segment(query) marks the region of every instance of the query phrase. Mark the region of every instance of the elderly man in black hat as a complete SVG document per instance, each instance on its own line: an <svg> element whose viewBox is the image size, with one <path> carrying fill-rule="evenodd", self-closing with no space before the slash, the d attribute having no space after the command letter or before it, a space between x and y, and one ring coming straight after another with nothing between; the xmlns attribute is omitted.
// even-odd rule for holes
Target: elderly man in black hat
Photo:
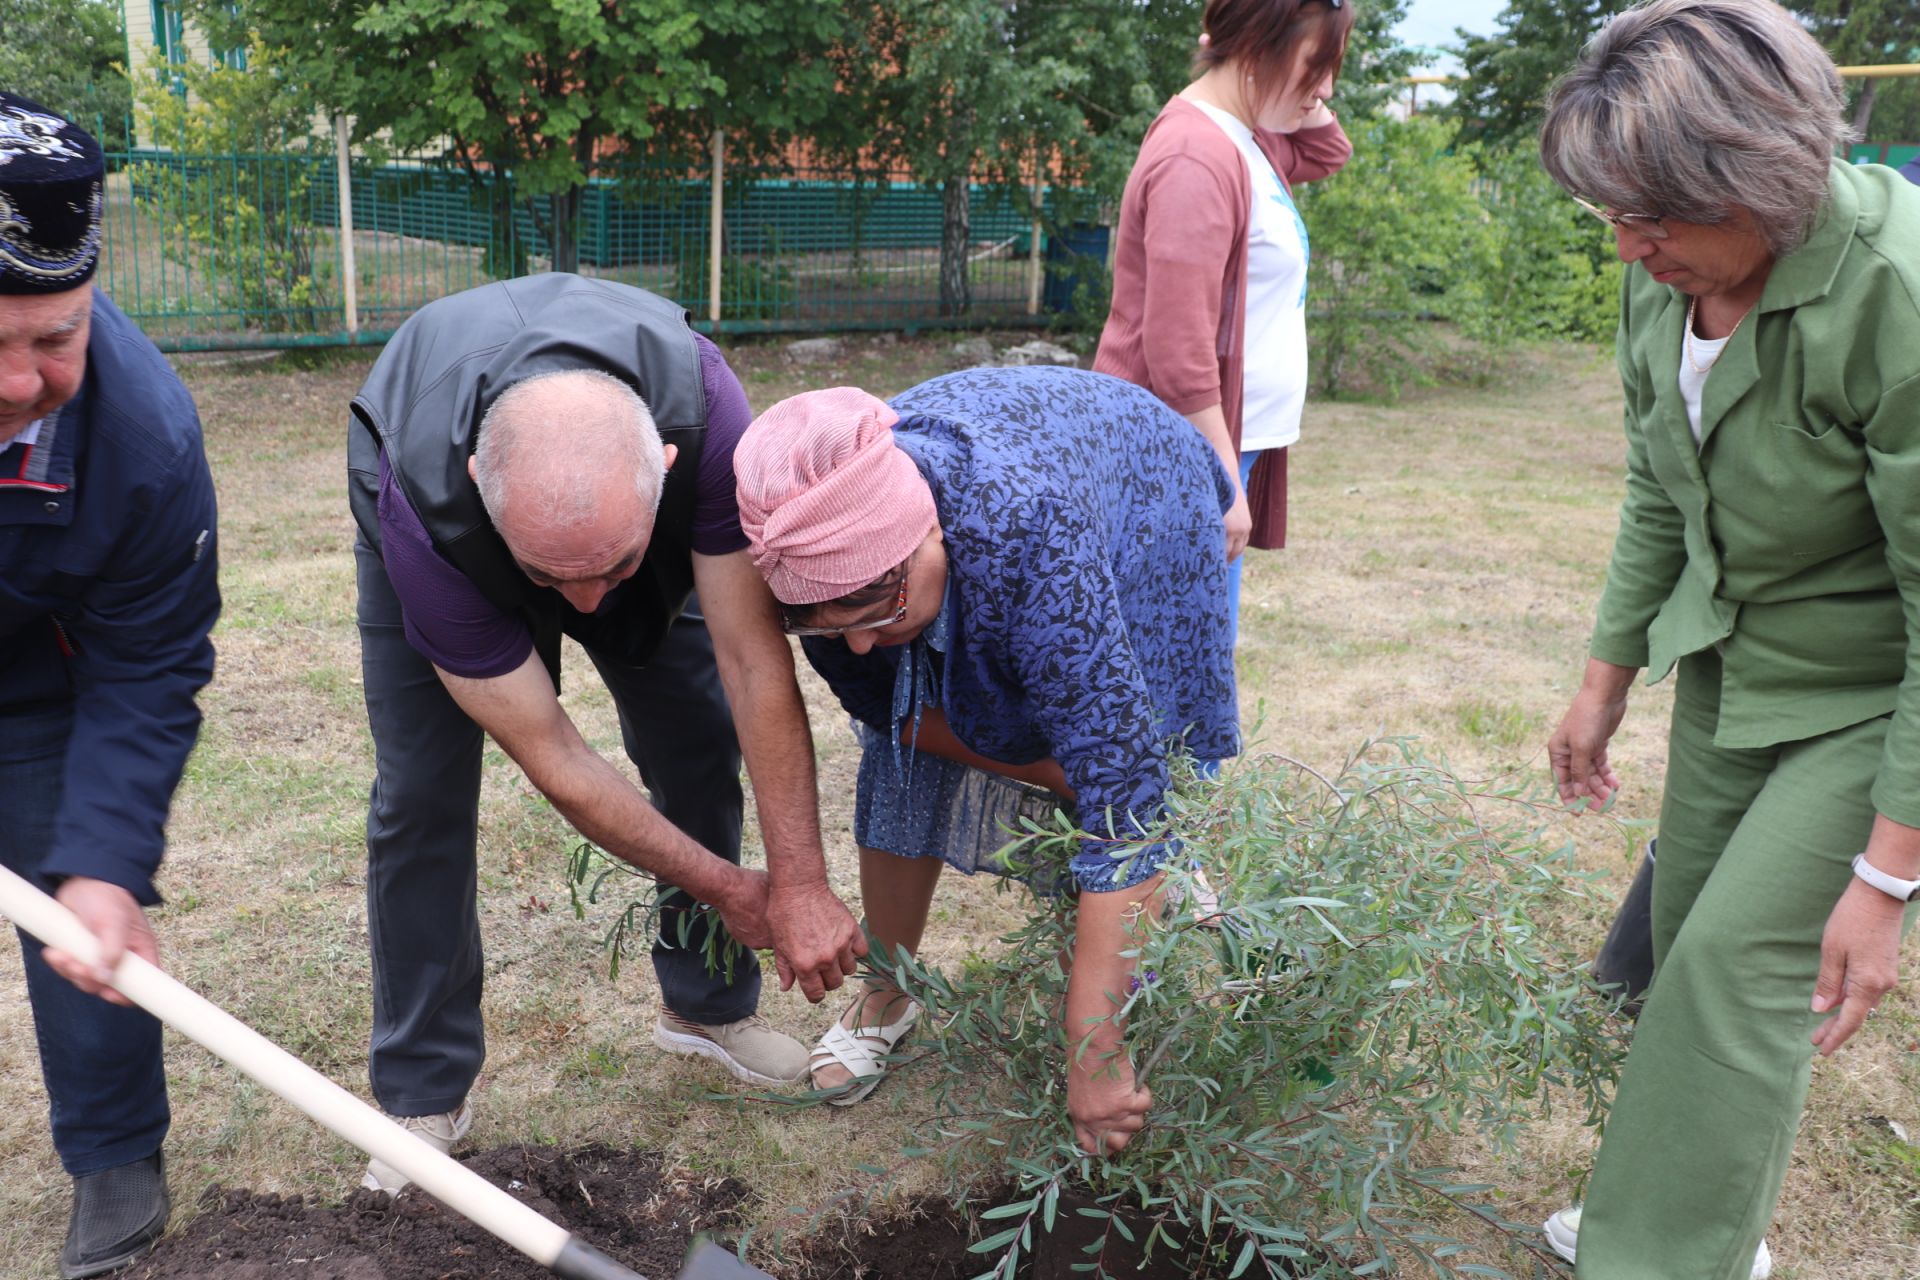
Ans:
<svg viewBox="0 0 1920 1280"><path fill-rule="evenodd" d="M158 902L152 881L162 857L167 810L199 728L196 694L212 675L210 632L219 611L214 549L215 499L193 401L161 354L91 282L98 256L104 170L100 147L86 132L28 100L0 92L0 792L7 810L0 832L0 863L53 892L99 936L103 952L98 970L22 937L26 976L50 1107L53 1143L74 1184L72 1218L58 1267L65 1278L98 1275L142 1255L163 1230L169 1210L160 1149L169 1124L159 1024L102 983L123 951L158 958L143 907Z"/></svg>

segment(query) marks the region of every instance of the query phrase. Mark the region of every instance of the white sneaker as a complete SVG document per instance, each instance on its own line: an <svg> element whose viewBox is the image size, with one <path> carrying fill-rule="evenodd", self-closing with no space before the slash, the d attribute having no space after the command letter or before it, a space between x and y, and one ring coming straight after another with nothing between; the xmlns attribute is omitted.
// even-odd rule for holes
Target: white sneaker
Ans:
<svg viewBox="0 0 1920 1280"><path fill-rule="evenodd" d="M1557 1211L1548 1218L1543 1228L1551 1246L1558 1255L1570 1262L1576 1259L1577 1238L1582 1214L1582 1207L1577 1205ZM1771 1275L1772 1263L1769 1249L1764 1240L1758 1246L1750 1274L1750 1280L1766 1280Z"/></svg>
<svg viewBox="0 0 1920 1280"><path fill-rule="evenodd" d="M471 1130L473 1113L469 1102L464 1101L456 1111L435 1115L415 1117L388 1117L444 1154ZM410 1184L410 1180L401 1172L378 1158L372 1158L362 1179L362 1187L395 1195Z"/></svg>
<svg viewBox="0 0 1920 1280"><path fill-rule="evenodd" d="M708 1057L720 1063L737 1078L759 1086L777 1086L795 1084L808 1073L808 1051L798 1040L772 1029L757 1015L726 1024L708 1025L694 1022L663 1008L656 1023L653 1040L659 1049L678 1054Z"/></svg>

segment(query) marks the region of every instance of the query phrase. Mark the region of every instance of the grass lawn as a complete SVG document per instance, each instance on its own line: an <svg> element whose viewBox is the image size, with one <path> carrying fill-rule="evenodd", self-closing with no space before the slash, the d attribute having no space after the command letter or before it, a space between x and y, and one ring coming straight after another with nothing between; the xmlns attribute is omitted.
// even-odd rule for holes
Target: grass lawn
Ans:
<svg viewBox="0 0 1920 1280"><path fill-rule="evenodd" d="M1517 356L1487 388L1416 390L1397 405L1314 403L1293 461L1293 545L1248 562L1240 655L1243 709L1269 748L1330 767L1370 733L1417 734L1463 769L1544 769L1544 739L1574 688L1613 530L1623 465L1617 387L1608 353L1570 346ZM157 926L170 971L363 1097L370 1006L361 834L371 758L361 701L343 451L347 404L369 362L356 354L293 371L278 362L190 363L183 372L201 407L221 500L224 612L201 744L176 804ZM488 750L480 857L490 1056L476 1091L475 1143L603 1141L657 1147L691 1171L736 1175L753 1187L763 1221L829 1197L854 1164L893 1156L916 1101L913 1090L885 1088L859 1109L792 1112L709 1100L727 1077L652 1049L652 968L637 954L611 982L600 940L617 907L574 919L563 874L571 833L499 751ZM1838 1060L1816 1063L1810 1104L1772 1240L1779 1280L1873 1280L1920 1275L1920 1154L1887 1124L1920 1125L1920 1025L1911 982ZM178 1224L210 1183L339 1199L357 1181L364 1158L191 1044L169 1036L174 1125L168 1148ZM68 1182L52 1152L17 952L0 950L0 1175L0 1280L49 1275L64 1231ZM777 344L736 343L730 351L756 410L803 387L853 382L885 395L944 369L951 336L851 340L838 366L788 367ZM1510 1218L1535 1222L1576 1195L1592 1141L1573 1113L1529 1127L1518 1154L1494 1158L1464 1142L1454 1156L1471 1178L1498 1186ZM831 870L842 897L858 899L850 823L854 746L820 683L808 676ZM955 966L1012 922L1020 899L950 875L936 900L928 954ZM1615 747L1624 816L1652 817L1658 800L1669 689L1641 689ZM611 706L590 675L569 679L566 701L592 744L625 767ZM1589 820L1565 824L1615 896L1627 883L1628 852L1617 830ZM1583 950L1598 944L1614 903L1606 896L1571 910L1559 927ZM809 1043L832 1013L771 994L763 1012Z"/></svg>

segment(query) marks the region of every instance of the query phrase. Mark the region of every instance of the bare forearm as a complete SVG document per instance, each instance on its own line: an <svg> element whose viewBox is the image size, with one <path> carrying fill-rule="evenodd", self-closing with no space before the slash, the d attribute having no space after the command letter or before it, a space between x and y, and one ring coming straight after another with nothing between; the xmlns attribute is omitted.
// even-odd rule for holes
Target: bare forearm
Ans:
<svg viewBox="0 0 1920 1280"><path fill-rule="evenodd" d="M1044 788L1071 799L1076 794L1057 760L1049 758L1023 765L1015 765L993 760L973 751L957 738L940 707L923 709L917 730L911 723L903 727L901 739L904 745L987 772Z"/></svg>
<svg viewBox="0 0 1920 1280"><path fill-rule="evenodd" d="M1580 693L1584 696L1592 697L1609 702L1619 701L1626 698L1639 669L1611 663L1590 656L1583 677Z"/></svg>
<svg viewBox="0 0 1920 1280"><path fill-rule="evenodd" d="M578 752L551 753L531 752L525 760L509 749L528 777L572 826L599 847L705 902L724 903L739 870L701 846L674 826L622 775L582 742Z"/></svg>
<svg viewBox="0 0 1920 1280"><path fill-rule="evenodd" d="M696 584L713 641L717 669L731 709L737 737L754 792L766 850L768 879L774 890L827 884L818 816L818 799L811 730L795 674L792 646L781 630L779 607L744 551L715 556L694 556Z"/></svg>
<svg viewBox="0 0 1920 1280"><path fill-rule="evenodd" d="M1216 451L1238 489L1239 466L1238 451L1232 440L1222 406L1214 404L1185 416Z"/></svg>
<svg viewBox="0 0 1920 1280"><path fill-rule="evenodd" d="M1092 1033L1088 1051L1079 1062L1080 1069L1095 1070L1124 1043L1125 1023L1117 1013L1126 1001L1128 982L1137 966L1133 955L1122 954L1136 949L1150 911L1157 911L1163 877L1158 875L1132 888L1108 892L1083 891L1079 896L1078 920L1066 1009L1066 1036L1071 1047Z"/></svg>
<svg viewBox="0 0 1920 1280"><path fill-rule="evenodd" d="M729 693L737 734L753 789L766 850L768 875L775 892L800 885L825 884L827 877L818 817L817 775L810 728L790 660L783 669L760 668L743 673Z"/></svg>
<svg viewBox="0 0 1920 1280"><path fill-rule="evenodd" d="M589 748L557 702L550 679L531 653L521 667L503 676L480 679L460 677L440 669L439 676L458 705L497 742L574 827L605 850L709 903L725 906L742 873L701 846L668 822L625 777Z"/></svg>

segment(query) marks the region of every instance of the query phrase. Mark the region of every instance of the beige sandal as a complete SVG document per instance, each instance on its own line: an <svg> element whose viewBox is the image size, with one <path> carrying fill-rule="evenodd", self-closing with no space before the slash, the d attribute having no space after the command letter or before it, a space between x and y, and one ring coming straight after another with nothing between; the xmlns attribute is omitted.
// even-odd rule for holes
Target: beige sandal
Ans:
<svg viewBox="0 0 1920 1280"><path fill-rule="evenodd" d="M888 1024L847 1028L837 1018L818 1041L809 1058L809 1071L812 1075L828 1065L839 1065L853 1075L839 1093L827 1099L831 1105L849 1106L864 1100L878 1086L891 1064L885 1060L908 1034L917 1020L920 1006L907 1000L906 1013L898 1020ZM862 1008L867 997L863 995L854 1008Z"/></svg>

